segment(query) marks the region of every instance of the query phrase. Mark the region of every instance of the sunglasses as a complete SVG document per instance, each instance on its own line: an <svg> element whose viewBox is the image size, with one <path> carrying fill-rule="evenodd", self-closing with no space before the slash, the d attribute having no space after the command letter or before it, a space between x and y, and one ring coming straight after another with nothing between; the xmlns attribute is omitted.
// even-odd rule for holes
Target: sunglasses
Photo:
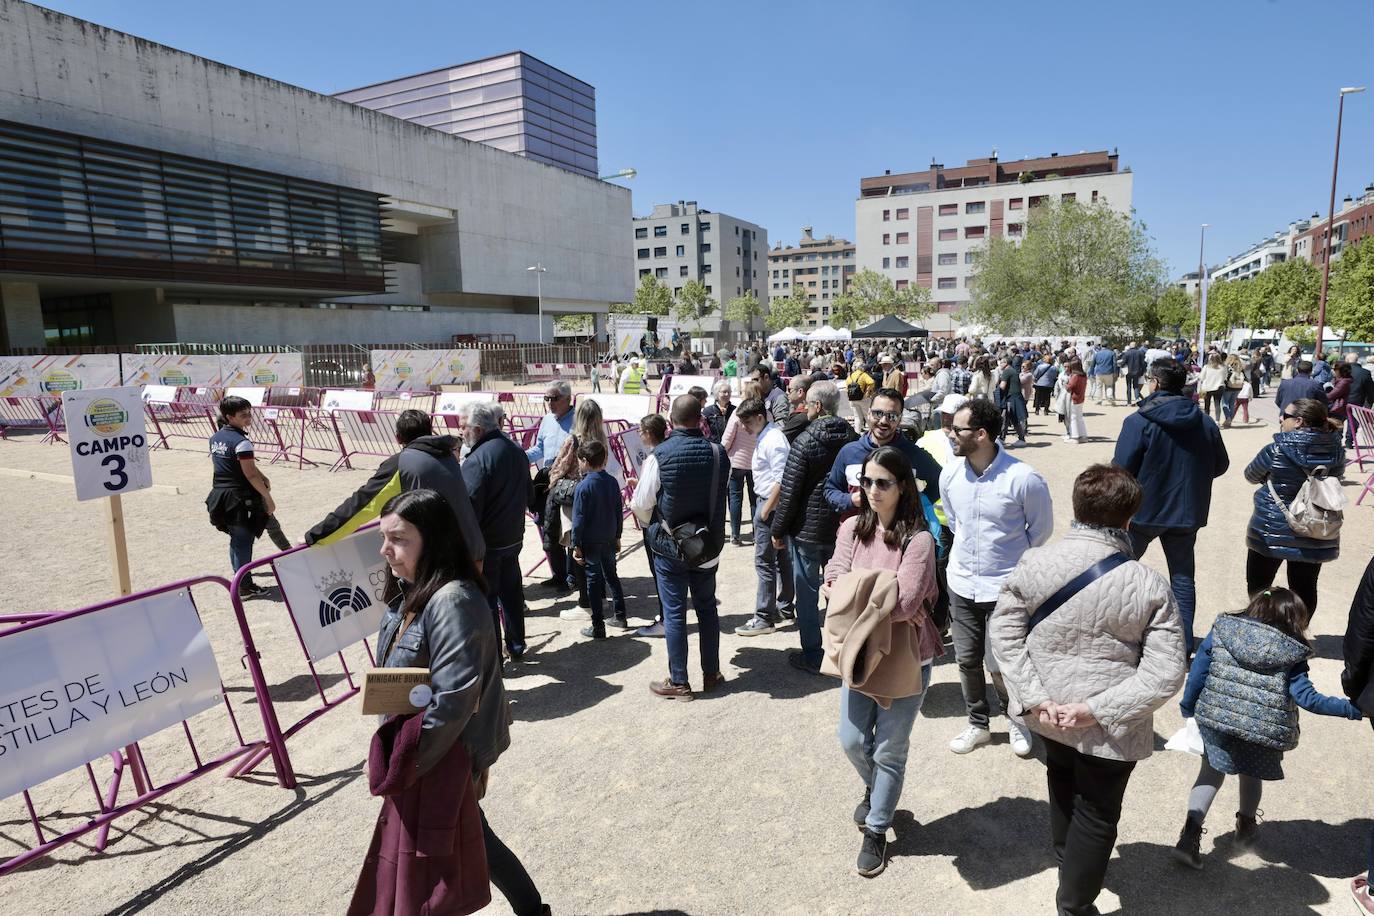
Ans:
<svg viewBox="0 0 1374 916"><path fill-rule="evenodd" d="M880 422L894 422L899 419L899 415L894 412L879 410L869 410L869 417L873 420Z"/></svg>
<svg viewBox="0 0 1374 916"><path fill-rule="evenodd" d="M862 489L869 490L876 489L878 492L885 493L897 485L898 481L891 478L874 479L866 476L861 476L859 482Z"/></svg>
<svg viewBox="0 0 1374 916"><path fill-rule="evenodd" d="M1292 413L1285 412L1281 415L1283 420L1301 420L1300 416Z"/></svg>
<svg viewBox="0 0 1374 916"><path fill-rule="evenodd" d="M543 402L551 402L563 399L564 396L560 395L547 395L543 396Z"/></svg>

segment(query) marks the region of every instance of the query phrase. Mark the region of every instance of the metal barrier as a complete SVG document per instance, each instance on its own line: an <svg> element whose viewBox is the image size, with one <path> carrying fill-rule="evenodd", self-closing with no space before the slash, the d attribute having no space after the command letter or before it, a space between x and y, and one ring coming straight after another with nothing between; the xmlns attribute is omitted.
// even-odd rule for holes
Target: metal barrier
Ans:
<svg viewBox="0 0 1374 916"><path fill-rule="evenodd" d="M170 449L170 438L187 438L205 444L218 428L214 409L201 404L176 401L146 401L145 414L150 426L149 449L161 448Z"/></svg>
<svg viewBox="0 0 1374 916"><path fill-rule="evenodd" d="M387 458L399 449L395 437L396 422L400 412L388 411L358 411L338 409L332 412L333 421L337 426L339 448L341 456L329 470L333 471L343 466L351 467L349 461L353 456L362 455Z"/></svg>
<svg viewBox="0 0 1374 916"><path fill-rule="evenodd" d="M1364 463L1367 455L1374 462L1374 409L1351 405L1347 408L1355 458L1360 470L1364 471ZM1368 477L1356 501L1356 505L1361 505L1366 495L1374 491L1374 472Z"/></svg>
<svg viewBox="0 0 1374 916"><path fill-rule="evenodd" d="M0 863L0 876L4 876L93 831L99 831L94 848L102 853L108 842L109 828L113 821L143 807L174 790L247 754L257 745L246 744L222 682L220 692L238 745L205 762L197 746L188 720L182 720L181 725L195 766L159 785L155 782L139 743L108 753L113 766L110 782L103 795L93 768L89 762L84 766L100 812L84 823L49 839L45 832L30 791L21 792L38 844L20 854ZM69 619L95 613L136 600L185 588L194 604L193 586L212 583L228 589L230 584L219 576L201 576L183 580L70 612L46 615L0 633L0 639ZM116 804L126 768L134 781L137 797L123 804ZM230 770L230 777L244 772L240 764Z"/></svg>
<svg viewBox="0 0 1374 916"><path fill-rule="evenodd" d="M413 391L407 390L379 390L374 393L373 410L397 412L408 409L417 409L432 414L434 410L437 396L435 392L424 390Z"/></svg>
<svg viewBox="0 0 1374 916"><path fill-rule="evenodd" d="M43 432L42 443L58 443L65 442L61 435L66 429L60 397L44 396L0 397L0 440L8 438L11 433L18 431Z"/></svg>

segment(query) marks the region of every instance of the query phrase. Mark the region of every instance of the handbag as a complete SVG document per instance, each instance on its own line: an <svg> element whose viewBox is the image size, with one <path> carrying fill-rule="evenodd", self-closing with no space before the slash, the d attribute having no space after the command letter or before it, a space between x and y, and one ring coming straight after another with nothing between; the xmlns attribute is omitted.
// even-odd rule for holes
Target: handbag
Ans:
<svg viewBox="0 0 1374 916"><path fill-rule="evenodd" d="M531 513L541 514L546 506L549 493L549 481L550 473L548 468L540 468L532 481L528 509Z"/></svg>
<svg viewBox="0 0 1374 916"><path fill-rule="evenodd" d="M1325 466L1317 466L1312 473L1296 461L1292 461L1307 477L1289 505L1283 502L1273 484L1272 477L1265 481L1270 495L1294 534L1319 540L1333 540L1338 538L1343 521L1343 510L1349 504L1339 479L1329 475Z"/></svg>
<svg viewBox="0 0 1374 916"><path fill-rule="evenodd" d="M1105 557L1068 582L1039 605L1027 622L1027 637L1035 627L1070 599L1090 584L1116 568L1133 559L1122 553L1118 552Z"/></svg>
<svg viewBox="0 0 1374 916"><path fill-rule="evenodd" d="M578 481L570 477L563 477L553 484L549 491L549 498L555 505L564 506L572 506Z"/></svg>
<svg viewBox="0 0 1374 916"><path fill-rule="evenodd" d="M707 522L704 527L694 522L686 522L667 530L678 550L681 560L692 568L697 568L715 557L718 553L707 555L709 551L708 539L715 512L715 498L719 482L719 469L724 457L723 450L718 454L717 449L722 447L710 442L712 452L713 468L708 506Z"/></svg>

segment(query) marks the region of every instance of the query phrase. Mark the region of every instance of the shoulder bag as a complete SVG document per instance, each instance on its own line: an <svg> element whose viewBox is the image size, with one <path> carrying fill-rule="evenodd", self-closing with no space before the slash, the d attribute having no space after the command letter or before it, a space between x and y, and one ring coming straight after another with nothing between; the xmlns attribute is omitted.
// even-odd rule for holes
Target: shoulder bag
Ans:
<svg viewBox="0 0 1374 916"><path fill-rule="evenodd" d="M1083 589L1112 570L1133 559L1118 551L1102 559L1068 582L1038 606L1029 619L1027 625L1027 637L1035 627Z"/></svg>

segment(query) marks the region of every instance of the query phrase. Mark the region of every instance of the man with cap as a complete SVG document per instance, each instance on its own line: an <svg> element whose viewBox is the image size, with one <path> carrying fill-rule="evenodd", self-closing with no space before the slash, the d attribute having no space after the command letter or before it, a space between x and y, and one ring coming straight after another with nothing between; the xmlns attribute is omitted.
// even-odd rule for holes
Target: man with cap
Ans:
<svg viewBox="0 0 1374 916"><path fill-rule="evenodd" d="M905 395L907 387L905 374L903 370L896 367L894 358L889 352L884 352L879 358L879 364L882 374L882 379L879 387L896 390Z"/></svg>
<svg viewBox="0 0 1374 916"><path fill-rule="evenodd" d="M639 394L644 392L644 384L645 378L644 361L640 358L631 358L627 367L621 375L617 389L620 394Z"/></svg>

